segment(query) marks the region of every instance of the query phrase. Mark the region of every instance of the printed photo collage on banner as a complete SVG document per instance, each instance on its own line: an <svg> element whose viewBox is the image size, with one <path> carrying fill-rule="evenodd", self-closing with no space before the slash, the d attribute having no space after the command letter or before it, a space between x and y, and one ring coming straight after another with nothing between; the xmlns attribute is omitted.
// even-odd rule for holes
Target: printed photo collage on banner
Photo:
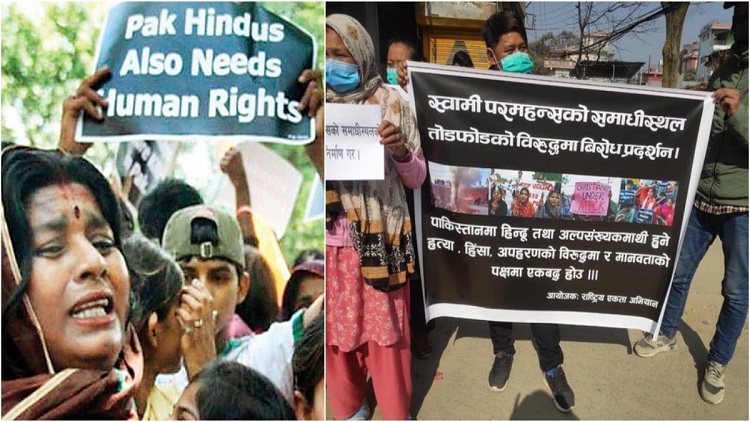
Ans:
<svg viewBox="0 0 750 422"><path fill-rule="evenodd" d="M430 184L433 206L457 213L508 217L543 218L556 218L566 220L591 221L607 221L671 226L674 218L674 202L680 185L674 181L663 181L629 178L605 178L590 176L533 172L521 170L486 169L446 166L436 163L429 163L431 180Z"/></svg>
<svg viewBox="0 0 750 422"><path fill-rule="evenodd" d="M750 416L748 366L748 116L747 93L748 4L744 2L324 2L123 2L4 3L2 7L2 160L2 419L392 420L619 419L747 420Z"/></svg>

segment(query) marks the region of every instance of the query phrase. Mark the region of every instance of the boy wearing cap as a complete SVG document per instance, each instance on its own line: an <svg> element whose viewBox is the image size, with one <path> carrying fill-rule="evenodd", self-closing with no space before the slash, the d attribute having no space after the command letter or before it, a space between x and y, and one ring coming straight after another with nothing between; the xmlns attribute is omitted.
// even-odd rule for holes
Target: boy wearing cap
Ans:
<svg viewBox="0 0 750 422"><path fill-rule="evenodd" d="M298 310L307 307L316 299L324 293L324 282L325 284L324 272L325 264L323 260L310 260L297 265L293 270L285 287L282 298L282 303L277 320L286 321Z"/></svg>
<svg viewBox="0 0 750 422"><path fill-rule="evenodd" d="M213 297L213 312L215 319L212 324L202 321L186 322L183 344L190 341L193 331L213 327L216 359L236 361L256 370L269 378L291 403L293 395L293 384L291 362L295 339L301 336L304 326L321 312L322 298L312 304L308 310L295 313L287 322L273 324L266 333L233 339L227 337L226 328L237 304L243 301L249 290L249 275L245 271L242 234L238 223L232 215L210 206L198 205L177 211L167 223L162 241L163 248L173 256L181 266L186 280L197 280L205 285ZM158 382L171 382L181 389L187 385L188 379L196 374L199 369L186 364L179 373L173 376L160 376Z"/></svg>

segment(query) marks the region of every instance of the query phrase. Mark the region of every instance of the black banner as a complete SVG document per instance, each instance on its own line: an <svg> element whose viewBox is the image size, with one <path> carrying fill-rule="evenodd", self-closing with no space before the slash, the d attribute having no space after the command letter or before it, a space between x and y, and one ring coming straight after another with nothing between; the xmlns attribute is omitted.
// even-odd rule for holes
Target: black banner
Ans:
<svg viewBox="0 0 750 422"><path fill-rule="evenodd" d="M313 66L316 49L315 40L304 30L252 2L185 3L181 2L131 2L118 5L111 10L101 37L96 62L96 70L107 64L112 70L112 78L98 91L109 101L104 124L98 124L84 118L76 137L80 141L229 139L271 141L294 144L306 144L314 138L314 124L308 116L296 110L306 87L296 81L302 71Z"/></svg>
<svg viewBox="0 0 750 422"><path fill-rule="evenodd" d="M708 136L713 106L707 94L595 83L410 63L410 86L428 169L428 184L422 188L417 223L428 317L453 316L490 320L557 323L653 329L658 325L672 276L682 231L691 207Z"/></svg>

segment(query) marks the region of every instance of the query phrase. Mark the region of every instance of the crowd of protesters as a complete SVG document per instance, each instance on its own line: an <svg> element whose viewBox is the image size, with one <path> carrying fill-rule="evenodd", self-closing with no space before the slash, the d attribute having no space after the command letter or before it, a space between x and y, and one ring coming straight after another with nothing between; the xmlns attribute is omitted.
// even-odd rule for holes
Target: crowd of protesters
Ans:
<svg viewBox="0 0 750 422"><path fill-rule="evenodd" d="M205 203L198 190L180 180L164 179L134 205L83 156L90 145L73 141L79 113L101 121L108 102L96 92L111 71L105 67L82 82L75 95L65 100L58 149L47 150L11 145L2 150L2 285L3 293L2 418L37 419L141 419L272 420L323 419L323 291L324 265L321 252L305 251L291 269L283 259L275 236L262 237L256 229L262 221L251 211L246 177L239 152L231 148L220 165L234 185L238 204L235 213ZM322 88L319 73L308 70L299 77L308 94L299 109L322 119ZM311 156L318 170L320 160ZM285 278L277 289L279 274Z"/></svg>

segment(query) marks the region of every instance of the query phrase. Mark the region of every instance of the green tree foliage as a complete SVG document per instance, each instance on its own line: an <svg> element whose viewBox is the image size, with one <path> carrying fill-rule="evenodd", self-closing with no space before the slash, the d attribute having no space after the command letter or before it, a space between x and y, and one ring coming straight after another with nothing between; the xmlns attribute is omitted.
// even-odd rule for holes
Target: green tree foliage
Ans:
<svg viewBox="0 0 750 422"><path fill-rule="evenodd" d="M318 220L307 223L304 222L304 215L307 199L313 187L316 171L314 166L307 156L303 148L277 144L267 144L270 148L289 161L303 174L304 180L285 235L281 242L282 250L288 263L292 262L299 251L306 249L313 249L324 250L324 231L323 220ZM324 32L324 4L320 2L305 2L293 3L263 2L264 6L270 10L306 29L313 36L317 43L316 65L319 69L323 68L325 55Z"/></svg>
<svg viewBox="0 0 750 422"><path fill-rule="evenodd" d="M686 81L695 81L697 80L697 76L696 70L691 68L692 69L687 69L684 73L683 80Z"/></svg>
<svg viewBox="0 0 750 422"><path fill-rule="evenodd" d="M110 3L35 3L29 6L22 3L3 4L2 12L2 140L45 148L55 148L59 133L59 123L64 99L75 92L81 80L91 73L96 46ZM316 172L303 148L274 144L267 145L290 162L303 174L304 180L285 236L281 243L284 256L290 263L300 250L311 248L323 250L324 232L322 220L304 224L305 206ZM277 2L262 2L269 10L304 28L316 39L317 48L316 67L322 68L324 61L324 4L320 2L293 3ZM115 154L115 146L97 143L86 153L86 157L103 170ZM215 174L206 177L217 179L221 174L215 162ZM182 153L189 153L194 146L185 144ZM188 170L179 168L175 175L183 174ZM211 192L202 192L205 197L211 197Z"/></svg>
<svg viewBox="0 0 750 422"><path fill-rule="evenodd" d="M562 31L556 34L549 31L533 42L529 44L529 53L534 63L534 73L539 74L544 74L544 59L565 57L567 53L570 53L576 50L580 38L570 31Z"/></svg>
<svg viewBox="0 0 750 422"><path fill-rule="evenodd" d="M325 10L323 2L296 2L292 3L282 2L262 2L263 6L269 10L297 24L307 30L313 37L317 43L316 65L321 69L324 64L325 53L324 34Z"/></svg>
<svg viewBox="0 0 750 422"><path fill-rule="evenodd" d="M75 91L81 79L89 73L99 28L91 24L93 9L86 3L43 3L24 8L19 2L3 6L2 13L2 135L3 141L11 141L46 148L54 147L57 140L63 99Z"/></svg>
<svg viewBox="0 0 750 422"><path fill-rule="evenodd" d="M543 178L547 181L550 182L562 182L563 180L562 174L558 173L548 173L534 172L532 176L532 179L537 180Z"/></svg>
<svg viewBox="0 0 750 422"><path fill-rule="evenodd" d="M533 73L538 74L544 74L544 59L549 56L551 43L554 38L554 34L551 32L547 32L535 41L529 44L529 54L534 64Z"/></svg>

